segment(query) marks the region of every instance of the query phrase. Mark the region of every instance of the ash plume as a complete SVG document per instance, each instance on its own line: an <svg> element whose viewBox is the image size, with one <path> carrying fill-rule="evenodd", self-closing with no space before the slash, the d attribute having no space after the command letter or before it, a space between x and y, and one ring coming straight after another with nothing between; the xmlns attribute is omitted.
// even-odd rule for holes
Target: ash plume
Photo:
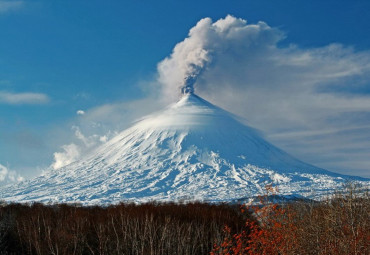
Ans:
<svg viewBox="0 0 370 255"><path fill-rule="evenodd" d="M240 48L247 47L251 44L265 45L277 42L282 38L282 34L277 30L273 33L267 31L275 30L262 21L255 25L248 25L246 20L236 18L229 15L213 23L210 18L201 19L190 31L187 38L175 46L171 55L158 64L159 82L161 84L163 93L165 98L176 99L180 93L194 93L197 84L197 80L212 62L216 61L220 55L237 54Z"/></svg>

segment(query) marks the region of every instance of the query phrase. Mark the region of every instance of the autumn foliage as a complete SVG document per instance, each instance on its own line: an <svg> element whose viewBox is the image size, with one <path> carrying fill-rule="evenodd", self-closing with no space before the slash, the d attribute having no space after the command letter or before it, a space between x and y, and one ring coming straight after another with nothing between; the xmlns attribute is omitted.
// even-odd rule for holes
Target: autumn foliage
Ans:
<svg viewBox="0 0 370 255"><path fill-rule="evenodd" d="M151 203L138 205L132 204L122 204L105 207L96 206L92 207L82 207L78 205L68 205L64 204L46 205L35 203L33 204L10 204L0 208L0 254L133 254L209 254L214 242L218 242L226 238L222 228L226 223L235 233L243 230L246 216L240 213L237 206L226 205L222 204L218 205L195 203L181 204L167 203L163 204Z"/></svg>
<svg viewBox="0 0 370 255"><path fill-rule="evenodd" d="M236 234L232 234L228 226L223 227L226 235L223 241L215 244L211 254L332 254L370 254L370 214L370 204L369 195L366 190L359 190L356 185L350 184L345 191L336 193L335 195L320 202L297 202L286 204L275 204L266 202L266 197L261 197L262 204L258 206L241 206L241 212L252 211L255 217L255 220L248 219L245 224L248 231L244 230ZM272 191L270 186L268 191Z"/></svg>
<svg viewBox="0 0 370 255"><path fill-rule="evenodd" d="M89 207L77 205L55 204L51 205L37 204L5 204L0 207L0 255L4 254L143 254L147 255L166 254L284 254L369 254L370 234L370 201L368 191L350 184L346 190L338 193L322 201L299 201L282 204L273 203L268 199L275 190L269 186L267 196L262 196L259 204L253 206L197 203L177 204L172 203L124 204L113 205L106 207L97 206Z"/></svg>

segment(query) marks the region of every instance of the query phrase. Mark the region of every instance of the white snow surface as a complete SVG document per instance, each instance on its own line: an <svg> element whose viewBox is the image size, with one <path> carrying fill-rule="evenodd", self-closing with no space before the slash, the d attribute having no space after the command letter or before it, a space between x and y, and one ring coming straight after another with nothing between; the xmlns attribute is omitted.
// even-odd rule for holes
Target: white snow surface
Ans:
<svg viewBox="0 0 370 255"><path fill-rule="evenodd" d="M264 193L266 183L278 186L280 195L299 195L310 198L316 198L327 194L340 187L350 178L368 186L370 182L369 179L339 175L299 161L266 141L254 130L238 121L233 115L191 93L183 96L180 101L157 113L144 118L78 161L56 170L50 169L45 174L34 179L0 189L0 199L7 201L26 202L78 202L84 204L109 204L124 201L132 201L136 202L197 200L210 202L243 200Z"/></svg>

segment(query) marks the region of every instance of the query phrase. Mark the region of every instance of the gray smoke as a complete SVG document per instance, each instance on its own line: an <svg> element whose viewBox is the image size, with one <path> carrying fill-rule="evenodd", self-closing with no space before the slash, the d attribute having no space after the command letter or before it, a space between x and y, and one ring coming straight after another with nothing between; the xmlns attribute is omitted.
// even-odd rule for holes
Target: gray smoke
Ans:
<svg viewBox="0 0 370 255"><path fill-rule="evenodd" d="M240 50L254 44L265 45L272 44L280 40L283 36L281 32L270 27L264 22L260 22L256 24L248 25L246 20L236 18L229 15L213 23L210 18L201 19L190 31L187 38L175 46L171 55L158 64L159 82L162 87L162 91L166 98L174 99L177 98L179 93L183 93L194 92L198 79L211 63L221 55L226 54L233 55L238 54Z"/></svg>

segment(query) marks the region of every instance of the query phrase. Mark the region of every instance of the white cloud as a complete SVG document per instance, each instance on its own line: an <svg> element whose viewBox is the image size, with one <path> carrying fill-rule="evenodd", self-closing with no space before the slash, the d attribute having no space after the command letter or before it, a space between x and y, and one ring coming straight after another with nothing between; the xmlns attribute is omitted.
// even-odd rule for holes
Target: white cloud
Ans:
<svg viewBox="0 0 370 255"><path fill-rule="evenodd" d="M15 1L4 0L0 0L0 14L3 13L4 13L17 10L24 6L24 1L19 1L13 0Z"/></svg>
<svg viewBox="0 0 370 255"><path fill-rule="evenodd" d="M50 165L54 169L58 169L77 160L98 146L104 143L121 131L128 127L139 118L163 107L160 101L151 97L143 99L135 100L127 102L115 103L102 105L88 110L76 120L72 127L73 135L71 138L70 134L64 134L61 136L67 136L70 141L68 144L61 146L62 150L54 153L54 162Z"/></svg>
<svg viewBox="0 0 370 255"><path fill-rule="evenodd" d="M99 139L100 142L103 143L107 142L108 138L108 136L106 135L102 135L104 136L100 136Z"/></svg>
<svg viewBox="0 0 370 255"><path fill-rule="evenodd" d="M8 169L4 166L0 164L0 181L4 181L8 174Z"/></svg>
<svg viewBox="0 0 370 255"><path fill-rule="evenodd" d="M61 146L63 151L54 153L54 162L50 165L54 169L58 169L67 165L79 159L88 152L95 148L99 145L106 142L113 134L110 132L108 132L104 135L93 134L88 136L82 133L81 128L75 125L71 127L74 132L74 138L72 143Z"/></svg>
<svg viewBox="0 0 370 255"><path fill-rule="evenodd" d="M71 144L65 145L62 146L63 152L55 152L54 155L54 161L52 165L53 170L54 169L57 169L67 165L73 162L79 158L80 154L80 149L76 144L72 143Z"/></svg>
<svg viewBox="0 0 370 255"><path fill-rule="evenodd" d="M263 131L271 141L300 158L314 164L344 173L370 176L367 169L358 165L365 166L364 161L370 166L370 128L357 128L370 125L370 95L350 93L352 89L368 90L370 82L370 51L357 51L339 44L332 44L324 47L303 49L296 45L280 46L279 42L285 39L284 33L278 29L270 27L265 23L249 24L244 20L228 16L215 22L208 18L202 19L190 31L188 37L176 45L171 55L158 64L158 74L159 88L166 99L173 101L178 97L185 78L190 75L195 82L194 87L197 94L222 107L247 119L249 124ZM348 131L340 131L336 129L343 129ZM362 141L358 143L360 136ZM291 138L294 133L295 139Z"/></svg>
<svg viewBox="0 0 370 255"><path fill-rule="evenodd" d="M13 170L9 170L8 167L4 166L5 165L0 164L0 184L6 184L23 181L25 179L15 171Z"/></svg>
<svg viewBox="0 0 370 255"><path fill-rule="evenodd" d="M83 134L78 126L72 126L72 130L76 131L75 132L75 137L82 142L85 147L88 148L95 147L96 144L100 141L101 141L100 136L96 134L91 135L87 137Z"/></svg>
<svg viewBox="0 0 370 255"><path fill-rule="evenodd" d="M23 93L14 93L2 91L0 91L0 103L7 104L44 104L49 102L50 101L49 97L45 94L39 93L29 93L31 92Z"/></svg>
<svg viewBox="0 0 370 255"><path fill-rule="evenodd" d="M85 111L81 110L79 110L75 113L78 115L84 115L85 113Z"/></svg>

